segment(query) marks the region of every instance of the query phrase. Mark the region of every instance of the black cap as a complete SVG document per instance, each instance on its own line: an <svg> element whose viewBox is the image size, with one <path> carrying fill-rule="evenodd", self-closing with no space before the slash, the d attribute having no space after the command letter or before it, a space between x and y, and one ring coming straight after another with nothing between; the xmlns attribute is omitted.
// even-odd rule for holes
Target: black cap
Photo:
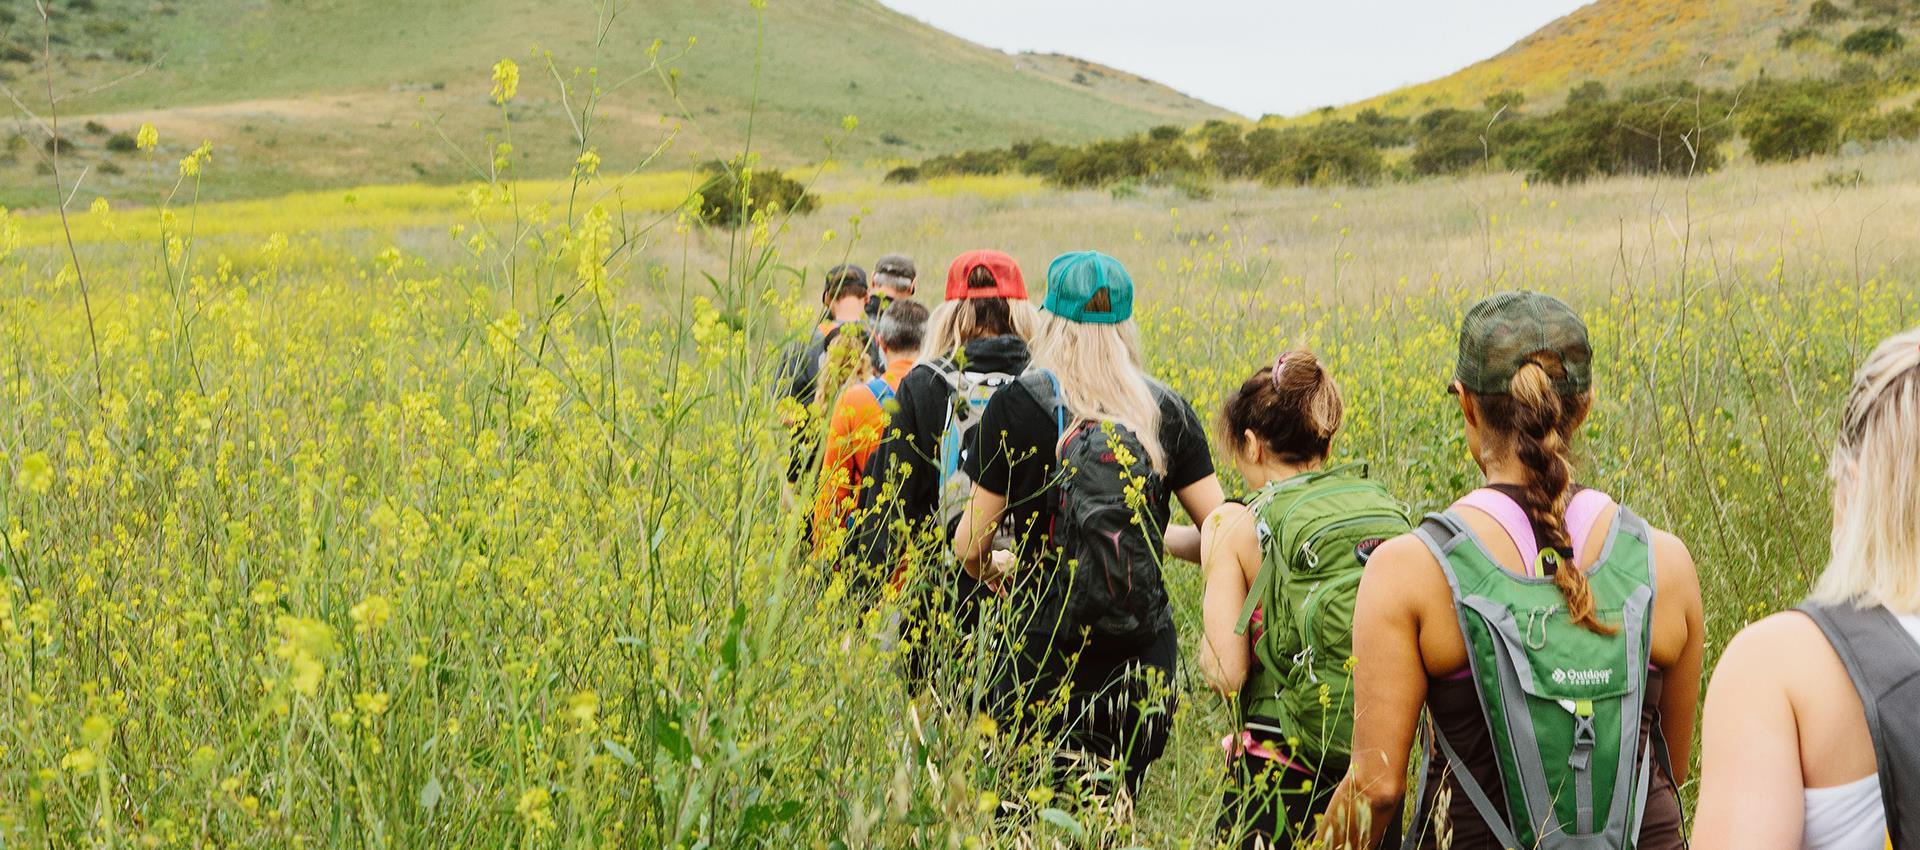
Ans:
<svg viewBox="0 0 1920 850"><path fill-rule="evenodd" d="M826 272L824 294L829 300L854 295L865 297L868 287L867 273L860 266L849 264L835 265Z"/></svg>

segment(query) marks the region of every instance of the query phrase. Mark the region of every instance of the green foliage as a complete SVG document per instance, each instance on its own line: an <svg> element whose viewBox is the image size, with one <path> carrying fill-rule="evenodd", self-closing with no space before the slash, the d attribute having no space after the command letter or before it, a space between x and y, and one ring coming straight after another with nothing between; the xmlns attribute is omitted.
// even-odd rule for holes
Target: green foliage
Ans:
<svg viewBox="0 0 1920 850"><path fill-rule="evenodd" d="M1332 122L1303 133L1292 134L1277 161L1262 169L1259 176L1269 184L1321 185L1338 184L1366 185L1377 181L1383 172L1383 159L1378 149L1371 144L1366 133L1350 123Z"/></svg>
<svg viewBox="0 0 1920 850"><path fill-rule="evenodd" d="M1419 137L1409 161L1415 173L1423 176L1455 173L1488 161L1488 144L1483 140L1488 124L1482 114L1453 109L1431 111L1421 117L1420 122L1425 131Z"/></svg>
<svg viewBox="0 0 1920 850"><path fill-rule="evenodd" d="M1839 121L1827 103L1802 94L1789 96L1755 104L1742 121L1741 129L1756 162L1790 161L1832 151L1838 140Z"/></svg>
<svg viewBox="0 0 1920 850"><path fill-rule="evenodd" d="M1877 57L1892 53L1902 48L1907 42L1898 29L1892 26L1865 27L1847 36L1840 44L1841 49L1847 52Z"/></svg>
<svg viewBox="0 0 1920 850"><path fill-rule="evenodd" d="M919 182L922 176L921 169L916 166L896 166L883 176L883 182L891 184L909 184Z"/></svg>
<svg viewBox="0 0 1920 850"><path fill-rule="evenodd" d="M1782 50L1789 50L1804 44L1809 44L1819 42L1820 34L1818 30L1809 26L1799 26L1783 30L1778 37L1777 44Z"/></svg>
<svg viewBox="0 0 1920 850"><path fill-rule="evenodd" d="M730 163L712 161L702 165L701 170L706 179L698 192L700 216L706 223L737 228L761 213L776 214L782 212L805 214L817 208L818 200L804 185L773 169L750 168L743 162L736 160Z"/></svg>
<svg viewBox="0 0 1920 850"><path fill-rule="evenodd" d="M1060 157L1052 179L1060 185L1070 187L1087 187L1102 186L1123 180L1150 180L1198 170L1199 162L1179 139L1155 138L1151 133L1114 140L1097 142L1069 151Z"/></svg>
<svg viewBox="0 0 1920 850"><path fill-rule="evenodd" d="M1920 106L1883 112L1867 112L1855 116L1846 123L1841 132L1841 141L1872 144L1890 141L1920 141Z"/></svg>
<svg viewBox="0 0 1920 850"><path fill-rule="evenodd" d="M1810 5L1806 19L1810 25L1822 25L1844 20L1847 16L1846 12L1830 0L1816 0Z"/></svg>
<svg viewBox="0 0 1920 850"><path fill-rule="evenodd" d="M134 135L124 132L119 132L109 137L105 144L106 150L117 153L130 153L137 150L137 140Z"/></svg>
<svg viewBox="0 0 1920 850"><path fill-rule="evenodd" d="M1589 80L1571 88L1564 104L1569 107L1586 106L1599 103L1608 99L1609 93L1606 86L1597 80Z"/></svg>

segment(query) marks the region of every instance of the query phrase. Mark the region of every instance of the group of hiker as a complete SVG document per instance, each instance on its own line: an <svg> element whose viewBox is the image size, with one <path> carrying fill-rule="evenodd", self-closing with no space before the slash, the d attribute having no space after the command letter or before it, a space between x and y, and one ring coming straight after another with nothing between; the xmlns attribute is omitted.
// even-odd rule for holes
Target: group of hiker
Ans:
<svg viewBox="0 0 1920 850"><path fill-rule="evenodd" d="M1331 464L1347 411L1336 377L1311 350L1285 350L1253 371L1220 407L1211 431L1248 491L1229 500L1215 471L1208 426L1186 398L1148 375L1133 312L1135 283L1120 261L1092 250L1053 259L1037 311L1018 263L1000 251L970 251L950 263L942 302L931 311L914 301L917 270L903 255L883 257L871 278L851 264L827 272L822 324L784 357L780 382L795 440L788 480L809 505L812 554L862 592L899 599L908 678L922 684L950 663L988 672L977 707L1053 754L1051 780L1058 788L1129 797L1167 746L1181 646L1165 581L1171 558L1199 563L1203 581L1198 670L1239 717L1222 741L1227 771L1217 837L1235 846L1652 848L1688 846L1680 789L1692 762L1706 639L1699 582L1687 545L1579 479L1572 447L1595 399L1594 353L1585 323L1568 304L1545 294L1509 291L1480 300L1464 314L1454 372L1432 385L1451 394L1484 485L1421 519L1358 464ZM1920 848L1920 328L1886 340L1857 373L1833 461L1833 558L1806 605L1749 626L1727 646L1706 702L1701 784L1691 841L1706 847ZM1175 501L1194 525L1173 522Z"/></svg>

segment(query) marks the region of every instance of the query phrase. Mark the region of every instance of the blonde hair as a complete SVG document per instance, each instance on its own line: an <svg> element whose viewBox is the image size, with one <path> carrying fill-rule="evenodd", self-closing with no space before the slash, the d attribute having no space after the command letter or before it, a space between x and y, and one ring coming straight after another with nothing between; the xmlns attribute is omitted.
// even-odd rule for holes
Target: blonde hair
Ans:
<svg viewBox="0 0 1920 850"><path fill-rule="evenodd" d="M829 413L843 391L851 385L866 382L878 374L873 365L869 351L873 344L871 332L860 324L844 323L821 357L820 369L816 379L814 405L822 416Z"/></svg>
<svg viewBox="0 0 1920 850"><path fill-rule="evenodd" d="M1828 473L1833 483L1834 518L1830 541L1831 559L1814 588L1813 599L1826 604L1881 604L1898 614L1920 613L1920 327L1895 335L1881 344L1856 374Z"/></svg>
<svg viewBox="0 0 1920 850"><path fill-rule="evenodd" d="M1166 473L1166 456L1160 440L1161 411L1145 374L1136 326L1131 320L1114 325L1080 324L1049 313L1039 315L1037 331L1031 342L1032 367L1051 371L1058 380L1066 403L1076 420L1107 421L1128 427L1145 447L1154 471Z"/></svg>
<svg viewBox="0 0 1920 850"><path fill-rule="evenodd" d="M1031 303L1023 299L955 299L943 302L933 310L927 321L930 332L928 342L922 347L922 363L952 356L969 342L986 337L1010 334L1024 340L1033 339L1036 323L1036 312ZM999 305L1004 305L1005 315L996 316L1000 309Z"/></svg>

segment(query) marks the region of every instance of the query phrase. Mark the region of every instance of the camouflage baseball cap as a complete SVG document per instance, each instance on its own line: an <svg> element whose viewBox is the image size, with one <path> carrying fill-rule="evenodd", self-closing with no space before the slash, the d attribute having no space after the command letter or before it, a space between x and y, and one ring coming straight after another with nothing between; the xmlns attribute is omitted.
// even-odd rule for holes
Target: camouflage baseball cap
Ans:
<svg viewBox="0 0 1920 850"><path fill-rule="evenodd" d="M1514 376L1531 357L1542 352L1558 356L1566 374L1555 381L1555 389L1563 395L1578 395L1590 390L1592 352L1586 325L1566 303L1552 296L1528 291L1509 291L1490 296L1471 306L1461 324L1455 381L1469 392L1482 395L1507 395Z"/></svg>

